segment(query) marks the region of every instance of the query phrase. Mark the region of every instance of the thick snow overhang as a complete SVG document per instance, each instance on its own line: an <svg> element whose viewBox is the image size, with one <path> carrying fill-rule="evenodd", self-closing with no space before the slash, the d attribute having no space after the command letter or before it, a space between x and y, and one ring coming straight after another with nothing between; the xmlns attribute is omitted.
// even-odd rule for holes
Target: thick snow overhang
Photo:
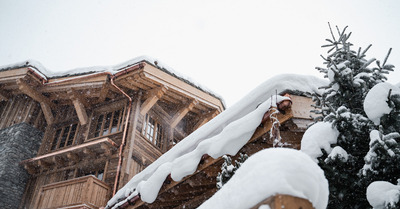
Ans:
<svg viewBox="0 0 400 209"><path fill-rule="evenodd" d="M282 75L273 78L262 84L233 106L229 108L188 136L140 173L133 177L108 203L107 208L124 208L130 205L134 208L145 208L176 207L185 200L184 204L189 207L197 205L212 195L216 191L215 182L215 177L219 171L222 163L220 156L224 154L234 155L240 151L246 150L249 154L270 146L260 142L260 137L270 130L271 124L267 124L262 128L258 128L263 114L283 98L274 92L297 92L320 93L318 87L326 85L327 81L313 77L297 75ZM278 118L281 124L292 118L294 112L302 118L312 119L300 106L296 106L294 100L293 108L285 114L280 113ZM195 198L189 201L186 200L196 194L204 199ZM149 204L155 200L157 204Z"/></svg>

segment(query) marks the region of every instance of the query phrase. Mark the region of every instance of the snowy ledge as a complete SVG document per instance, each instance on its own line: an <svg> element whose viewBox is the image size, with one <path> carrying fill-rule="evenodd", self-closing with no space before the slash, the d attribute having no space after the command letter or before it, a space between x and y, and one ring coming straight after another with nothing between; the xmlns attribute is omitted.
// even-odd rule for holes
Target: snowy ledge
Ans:
<svg viewBox="0 0 400 209"><path fill-rule="evenodd" d="M225 154L234 155L250 138L258 126L264 113L272 106L286 97L274 96L276 91L281 92L289 90L312 93L314 92L321 93L318 87L327 85L327 80L321 79L311 76L306 76L291 74L273 77L260 85L245 97L185 138L141 172L136 175L121 189L117 193L108 203L106 208L115 208L139 194L143 202L151 203L155 200L162 185L167 176L170 174L174 181L179 181L184 177L194 173L203 154L207 154L215 159Z"/></svg>

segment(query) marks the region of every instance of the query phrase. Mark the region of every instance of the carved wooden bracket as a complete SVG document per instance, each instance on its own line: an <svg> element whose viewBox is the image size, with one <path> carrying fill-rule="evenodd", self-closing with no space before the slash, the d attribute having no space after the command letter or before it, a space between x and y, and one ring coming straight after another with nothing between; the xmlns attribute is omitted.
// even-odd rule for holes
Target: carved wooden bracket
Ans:
<svg viewBox="0 0 400 209"><path fill-rule="evenodd" d="M18 79L17 82L20 91L27 95L36 101L40 103L43 112L46 120L47 124L53 124L54 120L54 118L51 109L55 107L54 103L51 102L50 99L46 97L39 92L33 89L35 89L35 88L22 79Z"/></svg>
<svg viewBox="0 0 400 209"><path fill-rule="evenodd" d="M88 104L86 104L85 100L80 97L75 91L71 90L70 89L67 93L72 101L74 105L77 115L81 124L82 125L83 125L87 124L88 120L88 117L85 108Z"/></svg>
<svg viewBox="0 0 400 209"><path fill-rule="evenodd" d="M161 87L150 90L148 98L145 101L141 106L140 109L140 113L141 115L145 115L153 106L158 100L162 98L163 95L167 92L168 88L165 86L161 86Z"/></svg>
<svg viewBox="0 0 400 209"><path fill-rule="evenodd" d="M178 124L184 117L187 113L193 109L197 104L199 104L198 100L194 99L193 100L187 104L187 105L177 112L171 120L170 125L171 123L171 128L175 128Z"/></svg>
<svg viewBox="0 0 400 209"><path fill-rule="evenodd" d="M4 85L0 85L0 101L4 100L4 101L8 100L10 96L9 95L7 92L1 89L3 86Z"/></svg>

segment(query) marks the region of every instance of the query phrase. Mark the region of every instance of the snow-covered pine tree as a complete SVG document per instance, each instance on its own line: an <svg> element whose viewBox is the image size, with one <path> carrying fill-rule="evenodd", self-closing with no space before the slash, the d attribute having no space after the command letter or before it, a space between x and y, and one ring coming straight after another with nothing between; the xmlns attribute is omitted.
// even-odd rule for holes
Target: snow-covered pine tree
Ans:
<svg viewBox="0 0 400 209"><path fill-rule="evenodd" d="M247 161L248 155L246 154L240 153L238 160L235 160L235 164L232 164L232 158L226 155L223 156L224 162L221 166L221 172L219 172L216 178L217 182L216 187L217 185L217 189L223 188L222 187L223 185L229 181L231 177L235 174L236 170L243 164L246 159Z"/></svg>
<svg viewBox="0 0 400 209"><path fill-rule="evenodd" d="M359 48L357 52L350 48L354 45L348 41L352 33L346 34L347 26L342 30L336 27L338 35L336 37L330 26L332 39L326 39L329 43L322 47L329 47L328 53L327 57L323 57L326 68L316 68L330 80L330 84L322 88L326 89L322 95L315 95L316 106L321 109L317 113L322 114L318 119L332 123L339 132L336 146L346 158L329 155L323 150L323 156L318 159L320 167L325 170L325 175L329 182L330 190L330 196L328 208L369 208L365 193L367 186L360 179L360 171L364 164L364 158L369 149L369 134L370 130L374 129L374 124L368 118L363 109L363 101L369 90L375 85L386 80L385 74L392 70L393 66L387 65L380 66L380 62L375 59L366 59L366 53L371 46L370 44L364 51ZM374 62L376 62L377 68L368 67Z"/></svg>

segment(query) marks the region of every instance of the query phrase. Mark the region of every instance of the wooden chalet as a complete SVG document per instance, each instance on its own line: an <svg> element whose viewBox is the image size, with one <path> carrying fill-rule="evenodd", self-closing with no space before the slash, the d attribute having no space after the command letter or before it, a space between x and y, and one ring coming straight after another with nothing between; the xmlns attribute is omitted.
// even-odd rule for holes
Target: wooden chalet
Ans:
<svg viewBox="0 0 400 209"><path fill-rule="evenodd" d="M0 131L22 123L41 131L44 136L39 138L40 148L28 159L20 159L19 164L30 174L26 182L26 186L19 199L17 207L22 208L98 208L104 206L116 191L127 183L133 176L141 171L182 139L224 110L224 105L221 98L199 87L190 81L186 80L169 70L159 66L157 62L147 59L136 59L108 70L92 68L88 70L83 69L80 73L48 77L42 67L28 62L0 68ZM178 206L182 200L171 201L170 196L181 191L186 191L184 187L195 188L206 181L202 178L212 179L201 189L193 192L210 194L214 191L212 183L216 169L212 170L207 169L181 183L166 184L157 207L168 206ZM152 207L139 202L138 206ZM211 164L206 160L203 165ZM194 205L200 200L194 200Z"/></svg>
<svg viewBox="0 0 400 209"><path fill-rule="evenodd" d="M153 203L147 203L141 200L140 195L132 196L120 200L119 204L108 205L105 209L114 208L144 209L171 208L196 208L217 192L216 182L216 178L221 169L223 161L222 157L214 159L209 156L205 155L200 162L196 171L192 174L185 177L180 181L173 181L169 176L164 182L160 190L156 199ZM303 135L308 125L313 121L310 112L313 108L311 105L313 104L312 99L299 92L287 91L291 93L292 107L284 113L279 113L277 117L280 123L280 134L285 147L300 149L301 141ZM258 127L249 141L241 149L236 156L232 156L232 161L238 158L240 153L245 153L250 156L260 150L273 147L273 143L269 136L269 132L272 126L272 122L270 120L265 123L263 127ZM271 197L266 197L266 199L252 208L257 208L261 205L265 204L269 205L272 209L284 208L294 208L313 209L312 204L307 200L286 195L278 195Z"/></svg>

